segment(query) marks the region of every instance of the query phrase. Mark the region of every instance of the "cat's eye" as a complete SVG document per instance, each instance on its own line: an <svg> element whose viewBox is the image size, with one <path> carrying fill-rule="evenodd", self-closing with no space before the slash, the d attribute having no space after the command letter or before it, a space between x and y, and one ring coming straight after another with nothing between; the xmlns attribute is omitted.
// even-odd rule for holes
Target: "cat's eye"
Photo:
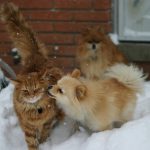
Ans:
<svg viewBox="0 0 150 150"><path fill-rule="evenodd" d="M23 90L21 91L25 94L28 94L29 93L28 90Z"/></svg>
<svg viewBox="0 0 150 150"><path fill-rule="evenodd" d="M61 94L63 94L63 90L60 88L59 87L57 91Z"/></svg>

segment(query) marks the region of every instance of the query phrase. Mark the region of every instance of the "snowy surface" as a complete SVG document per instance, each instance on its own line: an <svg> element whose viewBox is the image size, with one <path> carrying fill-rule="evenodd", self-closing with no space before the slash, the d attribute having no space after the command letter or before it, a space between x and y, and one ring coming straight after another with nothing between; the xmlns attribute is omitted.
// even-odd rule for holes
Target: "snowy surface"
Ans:
<svg viewBox="0 0 150 150"><path fill-rule="evenodd" d="M2 88L2 84L1 83L4 76L2 71L0 67L0 92Z"/></svg>
<svg viewBox="0 0 150 150"><path fill-rule="evenodd" d="M129 122L125 124L120 128L97 133L94 133L90 135L86 133L83 129L82 131L71 134L72 130L72 126L73 122L68 119L57 127L55 129L51 135L47 142L40 146L40 150L84 150L140 150L150 150L150 106L150 82L145 82L145 89L143 94L138 96L138 101L134 117L134 120ZM3 89L0 94L0 150L27 150L26 144L24 140L24 135L19 126L18 121L14 112L12 102L13 85L10 84L7 88Z"/></svg>

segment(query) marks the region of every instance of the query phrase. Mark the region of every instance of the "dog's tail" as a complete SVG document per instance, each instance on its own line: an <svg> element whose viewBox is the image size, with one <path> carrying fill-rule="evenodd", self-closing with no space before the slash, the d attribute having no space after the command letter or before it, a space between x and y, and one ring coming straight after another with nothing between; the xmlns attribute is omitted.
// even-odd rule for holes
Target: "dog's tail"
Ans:
<svg viewBox="0 0 150 150"><path fill-rule="evenodd" d="M144 76L143 70L140 70L139 68L132 64L128 66L129 65L121 64L117 64L113 66L108 69L105 75L106 75L106 77L118 79L117 80L122 83L127 87L134 91L139 93L143 92L144 80L145 80L147 76L145 74Z"/></svg>
<svg viewBox="0 0 150 150"><path fill-rule="evenodd" d="M25 20L18 7L16 6L12 3L5 3L1 5L0 12L0 17L3 23L5 23L7 31L9 34L13 42L15 47L19 50L19 54L21 55L22 59L22 64L29 56L31 59L31 55L32 55L36 53L40 53L40 51L42 48L44 52L44 47L35 37L35 36L33 32Z"/></svg>

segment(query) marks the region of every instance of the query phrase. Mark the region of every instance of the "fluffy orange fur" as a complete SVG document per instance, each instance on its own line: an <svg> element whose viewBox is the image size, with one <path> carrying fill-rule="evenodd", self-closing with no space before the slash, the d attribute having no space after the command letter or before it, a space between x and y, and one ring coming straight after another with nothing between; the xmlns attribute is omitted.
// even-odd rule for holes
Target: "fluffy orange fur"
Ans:
<svg viewBox="0 0 150 150"><path fill-rule="evenodd" d="M23 67L20 74L18 75L16 80L12 81L15 85L14 96L13 100L16 113L19 119L20 125L23 130L25 134L26 141L28 145L28 150L37 150L40 143L44 142L48 136L53 126L54 120L58 121L63 118L63 114L60 109L56 108L55 102L53 98L48 97L47 90L49 85L56 84L57 80L61 78L63 72L58 68L54 66L53 62L49 60L45 52L47 51L45 47L42 43L37 40L33 32L25 20L17 6L12 3L6 3L2 5L0 10L1 20L5 23L7 31L9 34L16 48L18 48L20 54L22 59L21 63Z"/></svg>
<svg viewBox="0 0 150 150"><path fill-rule="evenodd" d="M119 122L123 123L131 119L132 117L136 102L136 94L142 91L142 87L144 80L143 73L137 68L133 66L128 66L121 64L119 64L109 69L105 75L106 78L102 80L92 80L81 78L79 78L79 71L75 70L72 74L62 77L49 91L51 96L55 98L58 106L63 109L66 114L73 119L79 122L93 131L100 131L112 128L115 122Z"/></svg>
<svg viewBox="0 0 150 150"><path fill-rule="evenodd" d="M13 81L15 84L15 91L13 97L13 101L15 110L19 120L21 128L22 128L25 134L25 139L28 145L28 149L31 150L37 150L40 143L44 142L49 136L50 132L53 127L54 123L58 121L60 117L60 113L61 111L56 107L54 99L49 98L49 97L46 92L47 90L47 84L49 83L44 81L46 80L43 80L43 77L36 73L31 73L27 75L22 75L17 78L17 81Z"/></svg>
<svg viewBox="0 0 150 150"><path fill-rule="evenodd" d="M49 60L48 55L47 56L48 51L43 43L42 43L36 38L35 34L30 27L24 18L18 7L12 3L5 3L1 6L0 13L1 20L5 25L6 29L14 45L18 50L21 57L21 63L23 66L21 72L27 73L40 71L41 69L49 67L54 67L54 66L53 62Z"/></svg>
<svg viewBox="0 0 150 150"><path fill-rule="evenodd" d="M79 63L82 73L88 78L94 79L98 79L102 77L105 70L109 67L117 63L123 62L127 62L126 59L122 53L118 50L116 45L112 42L110 38L104 33L100 27L94 27L92 28L86 28L82 33L82 37L78 48L77 49L77 53L76 58Z"/></svg>

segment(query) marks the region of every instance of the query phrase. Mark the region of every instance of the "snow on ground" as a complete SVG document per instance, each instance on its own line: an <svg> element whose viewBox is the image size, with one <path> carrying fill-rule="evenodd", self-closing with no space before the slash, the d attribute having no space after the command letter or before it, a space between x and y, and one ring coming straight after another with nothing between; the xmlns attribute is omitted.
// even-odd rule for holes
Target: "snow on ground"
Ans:
<svg viewBox="0 0 150 150"><path fill-rule="evenodd" d="M150 82L145 82L145 89L143 94L138 96L138 101L137 106L135 111L134 120L129 122L125 124L120 128L97 133L94 133L90 135L83 130L75 133L71 136L73 122L71 120L67 119L61 124L57 127L55 129L48 140L42 145L40 145L40 150L84 150L140 150L150 150L150 106ZM19 126L18 121L14 112L12 102L13 85L11 83L7 88L3 89L0 94L0 150L27 150L26 144L24 140L24 135Z"/></svg>

